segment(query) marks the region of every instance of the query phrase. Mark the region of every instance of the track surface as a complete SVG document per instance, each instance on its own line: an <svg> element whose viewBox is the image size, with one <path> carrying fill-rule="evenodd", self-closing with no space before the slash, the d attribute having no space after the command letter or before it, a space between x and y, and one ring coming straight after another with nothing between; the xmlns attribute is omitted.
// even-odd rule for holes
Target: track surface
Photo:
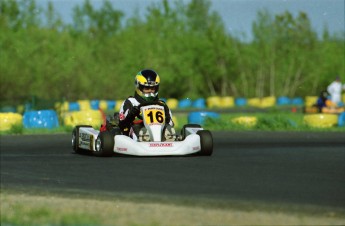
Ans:
<svg viewBox="0 0 345 226"><path fill-rule="evenodd" d="M49 135L1 136L1 188L25 188L36 187L46 190L52 189L67 190L79 190L100 193L113 193L117 192L172 195L191 197L199 197L226 200L239 200L264 202L301 204L341 208L345 208L345 133L299 133L277 132L214 132L214 154L210 157L160 157L152 158L115 156L108 158L95 157L91 155L80 155L72 153L70 135Z"/></svg>

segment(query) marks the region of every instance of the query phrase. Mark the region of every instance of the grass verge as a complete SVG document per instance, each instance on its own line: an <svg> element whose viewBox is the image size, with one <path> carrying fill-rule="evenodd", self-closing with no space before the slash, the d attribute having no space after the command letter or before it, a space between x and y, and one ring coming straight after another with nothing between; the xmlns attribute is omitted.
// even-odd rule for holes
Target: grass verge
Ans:
<svg viewBox="0 0 345 226"><path fill-rule="evenodd" d="M36 194L17 192L2 190L1 195L1 225L146 225L150 226L161 225L344 225L345 221L345 215L330 211L326 212L320 214L320 211L285 211L279 208L254 208L246 207L236 208L239 206L235 204L218 205L214 203L198 201L174 201L174 199L164 199L160 201L153 198L142 198L138 197L127 198L124 196L102 198L93 196L79 196L52 194Z"/></svg>

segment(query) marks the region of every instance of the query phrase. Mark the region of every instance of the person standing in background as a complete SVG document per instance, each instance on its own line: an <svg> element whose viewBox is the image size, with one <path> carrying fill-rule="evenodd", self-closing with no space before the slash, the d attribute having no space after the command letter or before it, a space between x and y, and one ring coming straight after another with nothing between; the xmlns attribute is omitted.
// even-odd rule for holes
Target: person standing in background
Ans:
<svg viewBox="0 0 345 226"><path fill-rule="evenodd" d="M341 96L342 89L344 89L345 87L342 87L341 80L340 81L340 76L337 76L335 80L327 87L327 90L331 97L331 101L335 103L336 105L340 106L342 105Z"/></svg>

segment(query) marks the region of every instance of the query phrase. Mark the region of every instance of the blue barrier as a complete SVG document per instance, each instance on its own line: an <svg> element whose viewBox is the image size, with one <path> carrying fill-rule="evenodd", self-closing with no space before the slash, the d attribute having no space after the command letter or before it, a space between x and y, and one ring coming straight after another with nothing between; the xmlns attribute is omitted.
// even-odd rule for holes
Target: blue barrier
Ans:
<svg viewBox="0 0 345 226"><path fill-rule="evenodd" d="M297 98L293 98L291 101L291 104L294 105L304 105L304 101L303 98L299 97L295 97Z"/></svg>
<svg viewBox="0 0 345 226"><path fill-rule="evenodd" d="M78 102L70 102L69 105L69 111L79 111L80 110L80 106Z"/></svg>
<svg viewBox="0 0 345 226"><path fill-rule="evenodd" d="M192 101L188 98L180 100L179 99L178 107L181 108L188 108L192 106Z"/></svg>
<svg viewBox="0 0 345 226"><path fill-rule="evenodd" d="M107 110L114 110L116 105L116 101L112 100L105 101L107 102Z"/></svg>
<svg viewBox="0 0 345 226"><path fill-rule="evenodd" d="M277 105L287 105L291 104L291 102L290 98L289 98L285 96L280 96L282 97L278 97L277 101Z"/></svg>
<svg viewBox="0 0 345 226"><path fill-rule="evenodd" d="M197 108L203 109L206 108L206 100L203 98L198 98L200 99L196 99L192 104L192 107Z"/></svg>
<svg viewBox="0 0 345 226"><path fill-rule="evenodd" d="M41 110L39 111L28 111L24 113L23 118L23 124L25 128L46 128L50 129L59 127L59 124L57 115L55 111L51 110Z"/></svg>
<svg viewBox="0 0 345 226"><path fill-rule="evenodd" d="M245 98L236 98L235 101L235 105L238 106L245 106L247 103L247 99Z"/></svg>
<svg viewBox="0 0 345 226"><path fill-rule="evenodd" d="M338 119L338 126L345 126L345 112L341 112L343 113L339 114Z"/></svg>
<svg viewBox="0 0 345 226"><path fill-rule="evenodd" d="M197 124L203 125L204 124L206 119L208 118L215 119L219 119L220 117L221 116L217 113L213 112L190 112L188 116L188 123Z"/></svg>
<svg viewBox="0 0 345 226"><path fill-rule="evenodd" d="M99 108L100 101L98 100L91 100L90 103L91 109L96 110L100 109Z"/></svg>

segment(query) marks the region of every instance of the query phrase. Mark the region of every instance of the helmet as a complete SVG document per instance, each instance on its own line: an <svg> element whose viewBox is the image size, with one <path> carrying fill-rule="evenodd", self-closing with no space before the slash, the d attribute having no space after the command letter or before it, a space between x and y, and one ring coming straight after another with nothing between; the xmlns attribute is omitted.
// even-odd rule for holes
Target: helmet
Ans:
<svg viewBox="0 0 345 226"><path fill-rule="evenodd" d="M160 79L159 75L154 71L149 69L146 69L139 72L138 73L135 78L136 93L140 96L147 101L151 101L157 98L159 89ZM154 89L155 90L151 93L144 93L144 88L150 87Z"/></svg>

